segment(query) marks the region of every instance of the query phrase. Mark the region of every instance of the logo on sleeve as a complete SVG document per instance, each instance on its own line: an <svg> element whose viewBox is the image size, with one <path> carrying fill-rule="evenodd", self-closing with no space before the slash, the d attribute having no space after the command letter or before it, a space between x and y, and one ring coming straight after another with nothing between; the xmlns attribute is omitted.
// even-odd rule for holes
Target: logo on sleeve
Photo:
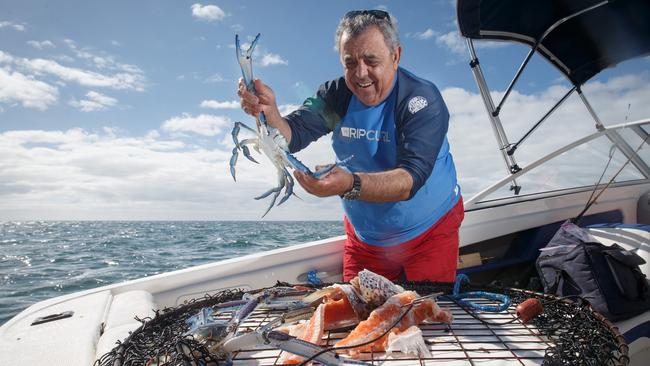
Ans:
<svg viewBox="0 0 650 366"><path fill-rule="evenodd" d="M411 98L408 103L408 109L411 114L415 114L416 113L422 109L428 106L428 102L427 101L424 97L420 96L416 96L412 98Z"/></svg>

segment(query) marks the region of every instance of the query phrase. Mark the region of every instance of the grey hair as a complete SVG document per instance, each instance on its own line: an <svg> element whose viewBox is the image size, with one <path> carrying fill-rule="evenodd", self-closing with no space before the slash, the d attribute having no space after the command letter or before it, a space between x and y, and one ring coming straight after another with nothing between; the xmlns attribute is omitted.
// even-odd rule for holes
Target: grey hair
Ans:
<svg viewBox="0 0 650 366"><path fill-rule="evenodd" d="M399 37L397 29L396 20L394 16L390 15L388 19L380 19L370 14L359 14L352 17L343 17L340 22L337 28L335 38L335 49L340 52L340 41L344 34L349 34L351 38L358 36L368 29L370 27L375 26L381 31L386 45L393 54L400 45Z"/></svg>

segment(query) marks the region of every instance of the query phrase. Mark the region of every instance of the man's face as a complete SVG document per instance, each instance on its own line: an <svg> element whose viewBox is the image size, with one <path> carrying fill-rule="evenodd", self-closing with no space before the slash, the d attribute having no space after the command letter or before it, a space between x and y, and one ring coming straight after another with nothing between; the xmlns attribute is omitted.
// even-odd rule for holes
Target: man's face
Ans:
<svg viewBox="0 0 650 366"><path fill-rule="evenodd" d="M356 37L352 38L345 32L341 38L340 45L340 56L344 71L344 75L347 86L362 103L367 106L375 106L384 100L390 92L399 62L401 50L399 46L392 54L386 44L380 30L376 27L372 26Z"/></svg>

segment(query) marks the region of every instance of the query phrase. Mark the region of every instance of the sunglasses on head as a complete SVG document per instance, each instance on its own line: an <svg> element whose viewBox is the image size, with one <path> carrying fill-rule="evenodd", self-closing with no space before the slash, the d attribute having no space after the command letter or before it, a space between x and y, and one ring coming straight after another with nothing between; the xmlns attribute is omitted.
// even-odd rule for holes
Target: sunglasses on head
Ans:
<svg viewBox="0 0 650 366"><path fill-rule="evenodd" d="M367 14L372 16L377 19L382 20L387 20L390 24L390 16L388 12L381 10L353 10L355 11L350 11L345 14L344 18L349 19L355 17L359 15L365 15Z"/></svg>

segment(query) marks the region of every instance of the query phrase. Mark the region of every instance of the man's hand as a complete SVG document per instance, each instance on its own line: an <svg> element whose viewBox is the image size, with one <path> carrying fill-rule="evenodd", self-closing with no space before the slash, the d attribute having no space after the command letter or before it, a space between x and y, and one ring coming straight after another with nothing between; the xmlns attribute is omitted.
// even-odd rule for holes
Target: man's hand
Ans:
<svg viewBox="0 0 650 366"><path fill-rule="evenodd" d="M255 86L256 94L247 90L243 78L239 78L237 94L240 98L240 104L243 111L248 114L258 118L260 113L263 112L269 125L279 130L285 138L288 143L291 141L291 130L286 120L281 116L276 103L275 95L272 89L257 79L253 81Z"/></svg>
<svg viewBox="0 0 650 366"><path fill-rule="evenodd" d="M351 173L339 167L335 167L334 169L321 179L315 178L296 170L293 175L303 188L309 193L319 197L325 197L343 194L351 189L354 181Z"/></svg>
<svg viewBox="0 0 650 366"><path fill-rule="evenodd" d="M246 89L243 78L240 78L238 84L238 89L237 94L240 98L240 104L244 112L255 117L258 117L260 112L264 112L267 118L272 120L277 117L281 117L276 102L273 90L259 79L253 81L255 86L256 94L254 94Z"/></svg>

